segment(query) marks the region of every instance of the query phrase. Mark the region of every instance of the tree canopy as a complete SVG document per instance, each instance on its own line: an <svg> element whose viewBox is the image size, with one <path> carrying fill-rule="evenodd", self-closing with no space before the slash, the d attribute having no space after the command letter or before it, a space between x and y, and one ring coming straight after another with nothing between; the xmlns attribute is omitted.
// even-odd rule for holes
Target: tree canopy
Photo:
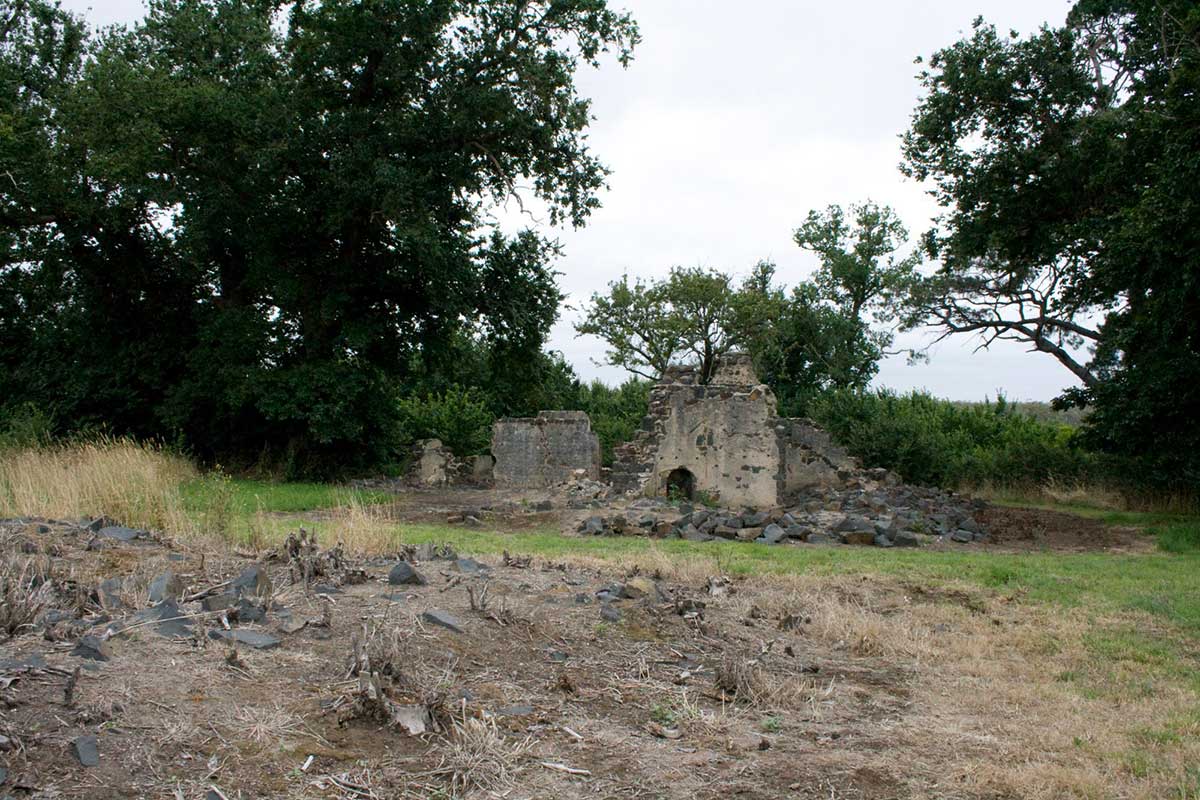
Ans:
<svg viewBox="0 0 1200 800"><path fill-rule="evenodd" d="M1200 484L1200 432L1193 422L1200 414L1200 243L1195 223L1200 195L1200 9L1186 0L1079 0L1062 28L1045 28L1029 38L1001 34L980 19L970 36L934 54L920 77L925 91L904 141L905 173L929 183L944 212L924 241L929 255L940 260L941 270L915 284L908 324L932 323L948 334L979 333L983 347L998 339L1015 339L1059 360L1083 385L1065 395L1064 401L1091 405L1091 441L1112 452L1138 459L1157 483L1176 486Z"/></svg>
<svg viewBox="0 0 1200 800"><path fill-rule="evenodd" d="M561 300L550 266L556 247L532 230L504 237L488 222L487 207L520 191L544 201L552 222L585 223L608 173L584 143L590 103L575 90L576 71L610 53L626 64L639 37L633 20L599 0L405 0L332 1L152 0L144 22L100 32L44 0L0 3L0 238L0 394L12 402L53 397L60 419L141 435L179 437L202 454L252 456L266 448L299 464L318 465L377 458L395 434L397 391L446 370L464 345L480 350L499 372L546 363L541 351Z"/></svg>

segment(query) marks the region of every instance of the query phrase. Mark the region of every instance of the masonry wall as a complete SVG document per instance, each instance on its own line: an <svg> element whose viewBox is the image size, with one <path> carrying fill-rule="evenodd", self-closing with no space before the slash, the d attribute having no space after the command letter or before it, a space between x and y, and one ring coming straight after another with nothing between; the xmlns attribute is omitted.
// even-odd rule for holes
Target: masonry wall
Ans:
<svg viewBox="0 0 1200 800"><path fill-rule="evenodd" d="M583 470L588 478L598 481L600 472L600 446L597 436L591 431L590 420L584 411L544 411L534 418L503 418L494 423L491 449L495 462L493 473L495 486L511 488L541 488L565 482L578 470Z"/></svg>
<svg viewBox="0 0 1200 800"><path fill-rule="evenodd" d="M654 459L654 467L646 489L648 494L660 495L666 492L668 475L682 467L692 473L696 490L706 492L723 503L756 507L773 505L777 502L780 462L775 423L775 402L765 386L748 390L722 386L681 386L669 396L667 415L663 418Z"/></svg>

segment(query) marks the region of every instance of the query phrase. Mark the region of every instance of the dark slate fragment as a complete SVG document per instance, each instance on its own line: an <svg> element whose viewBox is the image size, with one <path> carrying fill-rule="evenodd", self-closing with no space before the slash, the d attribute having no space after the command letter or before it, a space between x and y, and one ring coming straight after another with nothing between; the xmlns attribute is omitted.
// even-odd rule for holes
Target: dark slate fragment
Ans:
<svg viewBox="0 0 1200 800"><path fill-rule="evenodd" d="M444 611L437 609L430 609L422 614L421 619L425 622L459 633L463 632L460 622L452 615Z"/></svg>
<svg viewBox="0 0 1200 800"><path fill-rule="evenodd" d="M75 647L70 654L80 658L97 661L109 661L112 655L112 648L107 642L94 635L85 635L78 640Z"/></svg>
<svg viewBox="0 0 1200 800"><path fill-rule="evenodd" d="M121 526L107 526L99 529L97 533L100 537L113 539L124 542L132 542L138 539L148 538L148 532Z"/></svg>
<svg viewBox="0 0 1200 800"><path fill-rule="evenodd" d="M425 585L427 581L412 565L405 561L400 561L392 567L388 579L389 584L394 585Z"/></svg>
<svg viewBox="0 0 1200 800"><path fill-rule="evenodd" d="M93 767L98 766L99 762L98 743L97 737L93 735L87 735L76 738L72 743L72 751L75 756L81 765L85 767Z"/></svg>
<svg viewBox="0 0 1200 800"><path fill-rule="evenodd" d="M281 640L263 632L238 628L227 631L223 629L214 629L209 632L210 638L243 645L260 650L272 649L280 645Z"/></svg>

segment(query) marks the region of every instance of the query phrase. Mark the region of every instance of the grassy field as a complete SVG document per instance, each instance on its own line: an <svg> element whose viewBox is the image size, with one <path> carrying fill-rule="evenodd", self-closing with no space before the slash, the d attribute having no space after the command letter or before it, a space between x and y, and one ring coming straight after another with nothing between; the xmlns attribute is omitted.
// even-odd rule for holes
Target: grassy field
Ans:
<svg viewBox="0 0 1200 800"><path fill-rule="evenodd" d="M757 585L836 587L839 592L863 590L863 601L843 598L837 617L860 614L862 629L881 637L928 602L975 621L971 640L933 639L930 626L907 627L904 636L920 643L915 652L946 670L969 669L980 686L1012 693L1026 703L1048 703L1038 711L1046 721L1062 716L1085 728L1095 716L1095 732L1073 734L1077 755L1059 754L1075 771L1048 776L1029 772L1030 785L1069 787L1061 796L1200 799L1200 590L1200 518L1176 514L1127 512L1068 502L1049 507L1116 525L1140 527L1158 546L1145 552L997 552L973 548L908 550L840 547L780 547L728 542L695 543L634 537L563 537L557 526L513 531L486 521L482 528L398 521L392 495L317 484L277 484L202 474L176 457L150 448L119 442L67 451L0 453L0 516L84 517L105 514L126 524L158 528L183 544L260 549L274 545L300 526L317 533L326 546L341 540L351 552L388 555L407 543L447 543L464 553L496 557L503 551L618 571L656 572L679 584L697 586L713 575L762 576ZM1148 787L1146 792L1112 794L1104 788L1121 780ZM1096 777L1096 764L1109 772Z"/></svg>

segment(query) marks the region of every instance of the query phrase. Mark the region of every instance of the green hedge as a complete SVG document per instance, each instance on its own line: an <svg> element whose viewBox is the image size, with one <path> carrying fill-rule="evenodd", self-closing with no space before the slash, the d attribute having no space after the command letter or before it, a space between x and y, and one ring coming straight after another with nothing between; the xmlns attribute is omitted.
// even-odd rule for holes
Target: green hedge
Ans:
<svg viewBox="0 0 1200 800"><path fill-rule="evenodd" d="M1011 485L1037 485L1051 480L1092 481L1102 476L1104 464L1101 457L1080 447L1075 427L1037 419L1019 412L1002 399L992 403L965 405L937 399L925 393L898 394L887 389L867 392L834 391L815 398L808 413L865 465L892 469L908 482L952 488L986 484Z"/></svg>

